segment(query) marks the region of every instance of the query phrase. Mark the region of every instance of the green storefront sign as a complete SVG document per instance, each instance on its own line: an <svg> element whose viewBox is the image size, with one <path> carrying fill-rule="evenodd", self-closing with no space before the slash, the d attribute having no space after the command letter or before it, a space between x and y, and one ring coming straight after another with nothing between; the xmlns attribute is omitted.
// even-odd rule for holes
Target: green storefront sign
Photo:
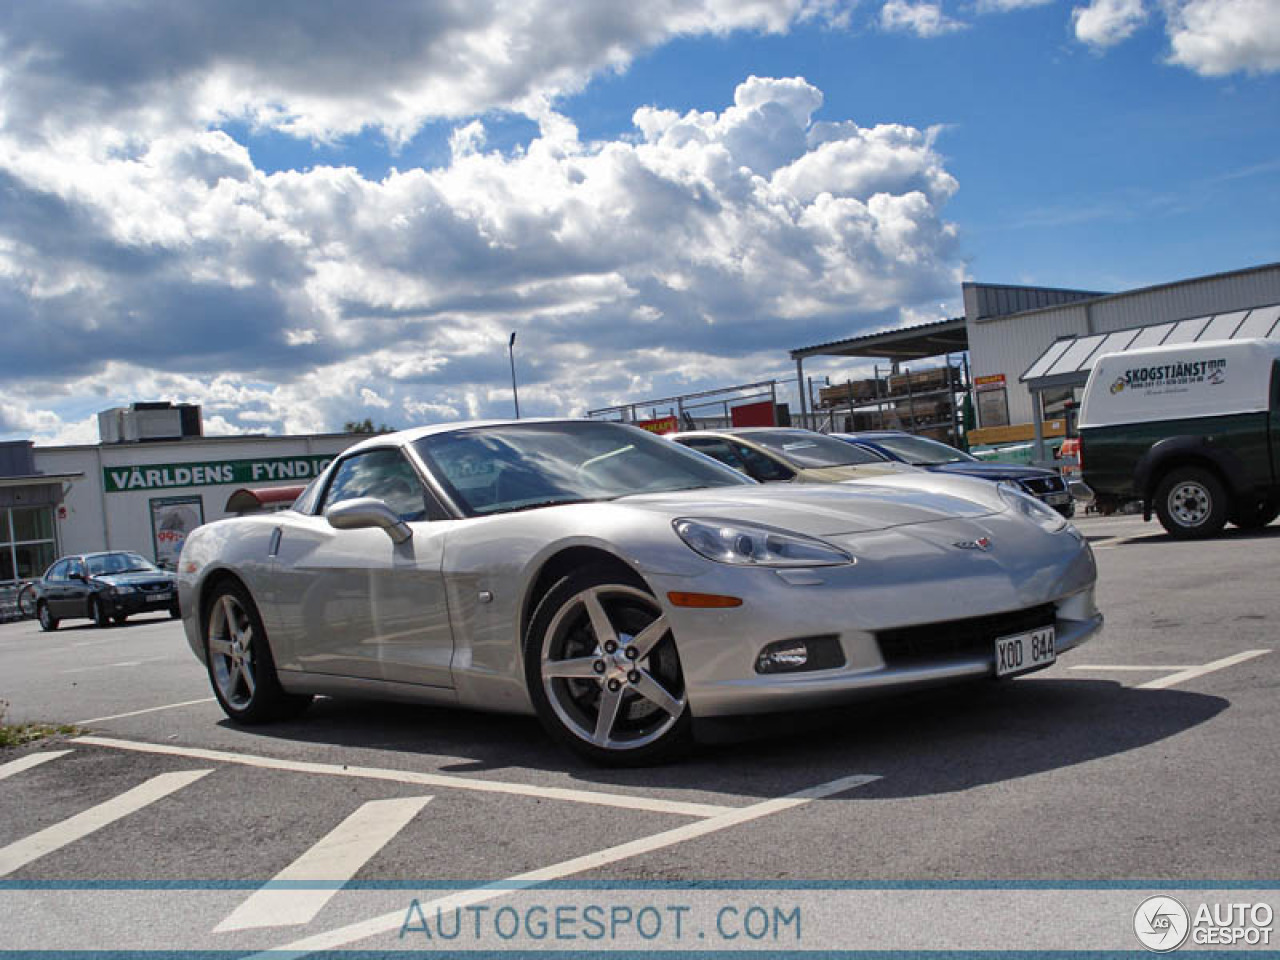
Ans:
<svg viewBox="0 0 1280 960"><path fill-rule="evenodd" d="M290 480L306 482L318 475L335 457L326 454L289 457L240 459L233 460L103 467L104 489L110 493L215 485L238 485L272 483Z"/></svg>

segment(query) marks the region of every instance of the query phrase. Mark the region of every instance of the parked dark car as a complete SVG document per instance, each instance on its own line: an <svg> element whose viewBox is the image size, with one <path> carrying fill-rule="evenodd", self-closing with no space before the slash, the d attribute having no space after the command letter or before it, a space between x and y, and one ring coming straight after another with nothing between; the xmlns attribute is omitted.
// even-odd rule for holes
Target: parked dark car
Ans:
<svg viewBox="0 0 1280 960"><path fill-rule="evenodd" d="M36 598L36 615L43 630L54 631L63 619L89 618L99 627L107 627L111 622L122 623L132 614L167 611L172 618L180 617L175 574L162 570L135 552L114 551L64 557L55 562L35 584Z"/></svg>
<svg viewBox="0 0 1280 960"><path fill-rule="evenodd" d="M942 442L900 431L869 431L854 433L835 433L831 435L891 461L910 464L930 471L981 478L996 482L1010 481L1033 496L1051 506L1064 516L1070 518L1074 513L1074 499L1065 480L1056 471L1019 464L981 460Z"/></svg>

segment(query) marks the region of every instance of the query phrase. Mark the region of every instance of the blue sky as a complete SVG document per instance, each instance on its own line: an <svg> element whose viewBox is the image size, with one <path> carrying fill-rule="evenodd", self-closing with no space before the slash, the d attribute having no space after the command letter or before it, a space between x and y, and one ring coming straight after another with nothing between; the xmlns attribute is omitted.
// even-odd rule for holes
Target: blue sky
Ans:
<svg viewBox="0 0 1280 960"><path fill-rule="evenodd" d="M0 359L0 437L91 443L95 410L136 399L202 402L211 432L319 432L365 416L396 425L507 413L506 332L520 328L522 406L527 413L568 414L615 402L787 374L789 347L958 313L961 279L1115 290L1280 261L1280 4L1273 0L980 0L972 2L793 0L625 4L423 2L343 6L230 4L213 13L140 2L127 8L59 1L0 13L0 55L20 66L0 75L0 323L10 347Z"/></svg>

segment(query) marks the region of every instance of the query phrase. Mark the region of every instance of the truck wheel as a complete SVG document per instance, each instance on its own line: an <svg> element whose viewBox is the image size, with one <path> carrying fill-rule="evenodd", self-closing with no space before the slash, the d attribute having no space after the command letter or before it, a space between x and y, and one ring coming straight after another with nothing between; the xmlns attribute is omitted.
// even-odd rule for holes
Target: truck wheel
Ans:
<svg viewBox="0 0 1280 960"><path fill-rule="evenodd" d="M1223 485L1214 473L1199 467L1175 468L1162 479L1156 491L1155 508L1161 524L1170 535L1179 539L1195 539L1213 536L1221 531L1227 520L1228 499Z"/></svg>
<svg viewBox="0 0 1280 960"><path fill-rule="evenodd" d="M1280 516L1280 497L1274 497L1267 500L1237 505L1232 514L1231 521L1234 525L1242 529L1259 529L1267 525Z"/></svg>

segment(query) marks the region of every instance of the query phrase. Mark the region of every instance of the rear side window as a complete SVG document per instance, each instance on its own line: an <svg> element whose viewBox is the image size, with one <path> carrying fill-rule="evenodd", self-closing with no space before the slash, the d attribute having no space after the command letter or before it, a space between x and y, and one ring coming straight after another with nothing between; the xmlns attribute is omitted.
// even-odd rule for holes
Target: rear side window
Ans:
<svg viewBox="0 0 1280 960"><path fill-rule="evenodd" d="M784 465L756 450L741 444L734 444L734 450L743 462L749 475L762 482L771 482L788 481L794 478L795 472Z"/></svg>

